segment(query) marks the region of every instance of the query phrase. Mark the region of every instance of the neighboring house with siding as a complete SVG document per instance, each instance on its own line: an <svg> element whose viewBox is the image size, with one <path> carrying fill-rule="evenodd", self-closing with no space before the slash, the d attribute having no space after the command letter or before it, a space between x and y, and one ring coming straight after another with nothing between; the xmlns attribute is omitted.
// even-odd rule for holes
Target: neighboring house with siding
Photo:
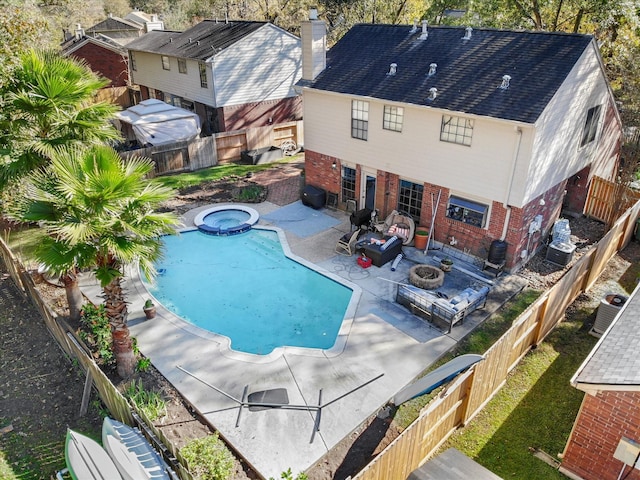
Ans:
<svg viewBox="0 0 640 480"><path fill-rule="evenodd" d="M640 457L640 354L640 297L637 287L571 380L572 386L586 393L562 458L561 471L570 478L582 480L636 480L640 479L640 465L633 467Z"/></svg>
<svg viewBox="0 0 640 480"><path fill-rule="evenodd" d="M196 112L201 117L204 134L238 130L300 120L302 109L300 99L293 87L301 76L301 46L299 38L270 23L263 22L206 20L183 32L154 31L128 44L131 77L133 82L141 86L142 99L156 98Z"/></svg>
<svg viewBox="0 0 640 480"><path fill-rule="evenodd" d="M82 28L81 24L76 24L76 28L73 33L65 32L64 42L69 42L84 36L93 37L105 36L117 43L123 45L134 39L139 37L152 30L164 29L164 23L154 14L147 14L144 12L135 10L131 12L123 18L117 17L110 14L106 19L86 29Z"/></svg>
<svg viewBox="0 0 640 480"><path fill-rule="evenodd" d="M324 22L315 19L302 23L303 77L297 87L303 94L305 132L306 182L337 196L338 206L377 209L382 219L394 209L408 212L420 225L433 226L436 241L456 244L456 248L486 259L492 240L507 241L506 268L513 268L529 259L543 242L564 208L581 212L591 178L595 175L613 180L617 166L622 127L596 43L590 35L442 27L357 24L327 53L323 45Z"/></svg>
<svg viewBox="0 0 640 480"><path fill-rule="evenodd" d="M163 24L156 15L150 15L139 11L135 11L122 18L112 16L85 30L78 23L73 34L67 32L61 47L62 54L85 61L94 72L110 80L111 84L101 91L102 98L108 98L124 107L137 103L136 95L138 90L129 81L128 53L124 45L129 42L154 29L163 28Z"/></svg>

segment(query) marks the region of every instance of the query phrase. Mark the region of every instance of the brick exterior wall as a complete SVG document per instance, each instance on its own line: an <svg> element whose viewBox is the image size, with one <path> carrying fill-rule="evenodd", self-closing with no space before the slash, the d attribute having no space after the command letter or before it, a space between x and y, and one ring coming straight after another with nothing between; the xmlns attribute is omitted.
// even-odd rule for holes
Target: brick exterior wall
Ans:
<svg viewBox="0 0 640 480"><path fill-rule="evenodd" d="M567 184L567 194L565 200L565 209L572 212L582 213L585 205L589 189L590 170L590 166L587 166L579 172L568 179Z"/></svg>
<svg viewBox="0 0 640 480"><path fill-rule="evenodd" d="M449 196L449 189L433 184L424 183L421 217L417 225L431 227L432 198L434 204L441 191L435 222L434 240L448 245L453 237L457 241L455 248L466 251L482 259L487 259L492 241L502 239L505 221L509 215L509 222L505 238L508 245L506 255L506 269L516 269L534 255L538 249L544 245L555 222L559 218L565 196L567 182L563 181L532 201L523 208L511 207L510 212L499 202L492 202L488 226L481 228L448 218L445 213ZM306 183L339 195L341 187L341 159L306 150L305 155L305 167ZM395 174L379 170L377 174L376 193L376 207L379 211L379 218L384 219L393 210L397 208L400 177ZM528 228L538 214L543 217L541 230L530 235ZM356 196L360 191L361 167L356 165ZM338 208L346 207L339 197ZM331 167L335 161L336 169Z"/></svg>
<svg viewBox="0 0 640 480"><path fill-rule="evenodd" d="M89 42L72 53L71 56L80 59L84 59L93 71L111 80L111 86L126 86L128 83L128 64L126 56L115 52L109 49L101 47Z"/></svg>
<svg viewBox="0 0 640 480"><path fill-rule="evenodd" d="M592 395L586 394L563 456L561 469L585 480L617 480L624 463L612 457L622 436L640 443L640 392L609 391ZM622 477L626 480L640 480L640 470L626 466Z"/></svg>
<svg viewBox="0 0 640 480"><path fill-rule="evenodd" d="M305 151L305 184L315 186L323 189L328 193L333 193L338 194L338 206L345 209L345 205L340 197L341 183L341 163L339 159L327 155L323 155L316 152ZM357 177L356 193L360 189L359 174ZM336 168L331 168L334 161L336 164Z"/></svg>

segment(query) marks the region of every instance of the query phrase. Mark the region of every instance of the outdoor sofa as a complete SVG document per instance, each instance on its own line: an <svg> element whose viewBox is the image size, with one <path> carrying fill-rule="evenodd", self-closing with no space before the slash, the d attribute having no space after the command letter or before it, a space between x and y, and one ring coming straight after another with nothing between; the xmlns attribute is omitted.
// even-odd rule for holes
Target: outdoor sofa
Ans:
<svg viewBox="0 0 640 480"><path fill-rule="evenodd" d="M459 322L463 322L466 316L479 308L484 308L490 288L486 286L476 289L469 287L450 299L442 298L431 292L411 285L397 284L396 302L401 304L408 308L415 314L432 321L440 321L447 325L447 333L451 332L452 327Z"/></svg>

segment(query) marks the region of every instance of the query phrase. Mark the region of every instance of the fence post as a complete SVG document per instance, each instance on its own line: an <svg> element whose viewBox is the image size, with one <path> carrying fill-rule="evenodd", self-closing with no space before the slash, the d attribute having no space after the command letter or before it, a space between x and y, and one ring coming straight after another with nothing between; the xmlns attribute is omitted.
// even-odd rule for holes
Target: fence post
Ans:
<svg viewBox="0 0 640 480"><path fill-rule="evenodd" d="M91 370L87 368L82 400L81 402L80 417L86 415L88 408L91 391L92 383L92 379Z"/></svg>

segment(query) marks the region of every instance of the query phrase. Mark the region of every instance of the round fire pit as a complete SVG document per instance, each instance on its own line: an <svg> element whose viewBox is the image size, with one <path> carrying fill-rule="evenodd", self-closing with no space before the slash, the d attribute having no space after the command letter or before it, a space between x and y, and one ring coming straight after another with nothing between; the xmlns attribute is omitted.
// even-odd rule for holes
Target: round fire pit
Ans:
<svg viewBox="0 0 640 480"><path fill-rule="evenodd" d="M430 290L436 289L443 285L444 279L444 272L439 267L423 264L417 265L410 268L409 273L409 280L410 284L419 288Z"/></svg>

